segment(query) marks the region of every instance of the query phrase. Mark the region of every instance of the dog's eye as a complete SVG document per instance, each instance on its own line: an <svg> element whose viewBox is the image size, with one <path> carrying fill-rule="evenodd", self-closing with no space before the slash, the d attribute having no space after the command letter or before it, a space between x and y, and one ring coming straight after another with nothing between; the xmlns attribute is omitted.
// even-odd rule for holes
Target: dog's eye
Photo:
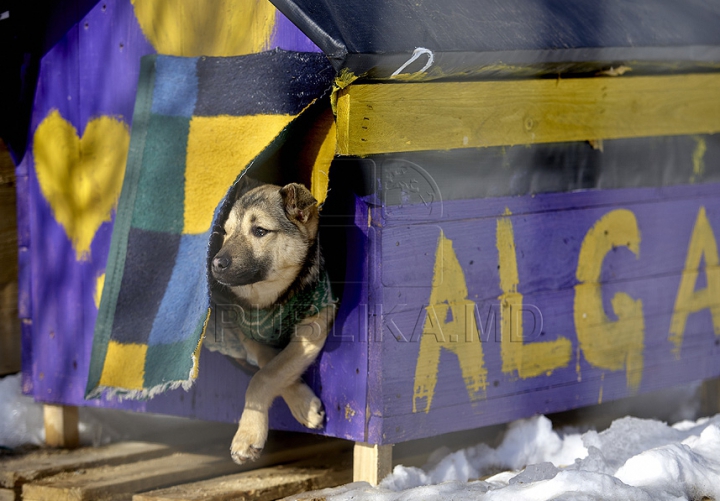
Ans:
<svg viewBox="0 0 720 501"><path fill-rule="evenodd" d="M264 236L270 231L261 227L256 226L254 227L253 227L251 231L254 236L259 238Z"/></svg>

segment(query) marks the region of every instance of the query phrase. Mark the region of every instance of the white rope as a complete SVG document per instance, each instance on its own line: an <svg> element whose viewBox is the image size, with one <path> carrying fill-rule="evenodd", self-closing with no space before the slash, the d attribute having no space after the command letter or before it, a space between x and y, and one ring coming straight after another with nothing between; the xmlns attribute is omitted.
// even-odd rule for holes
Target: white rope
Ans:
<svg viewBox="0 0 720 501"><path fill-rule="evenodd" d="M424 67L416 73L422 73L431 67L434 61L434 55L432 51L428 49L421 47L417 47L414 51L412 56L401 66L393 73L391 75L391 79L397 76L411 64L418 59L421 55L426 54L428 55L428 60Z"/></svg>

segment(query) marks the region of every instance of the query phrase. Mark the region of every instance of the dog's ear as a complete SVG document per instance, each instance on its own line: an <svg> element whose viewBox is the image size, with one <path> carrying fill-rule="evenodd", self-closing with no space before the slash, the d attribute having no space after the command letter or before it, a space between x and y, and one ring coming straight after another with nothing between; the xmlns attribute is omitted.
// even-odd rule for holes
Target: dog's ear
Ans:
<svg viewBox="0 0 720 501"><path fill-rule="evenodd" d="M280 194L284 204L284 208L288 218L296 220L304 224L309 220L310 216L317 212L317 201L306 187L300 184L292 183L280 188Z"/></svg>

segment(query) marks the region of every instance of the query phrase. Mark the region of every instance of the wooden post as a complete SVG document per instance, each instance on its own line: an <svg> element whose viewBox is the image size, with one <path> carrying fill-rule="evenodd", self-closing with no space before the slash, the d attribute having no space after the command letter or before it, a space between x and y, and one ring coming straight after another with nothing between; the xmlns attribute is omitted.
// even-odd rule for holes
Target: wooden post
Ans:
<svg viewBox="0 0 720 501"><path fill-rule="evenodd" d="M703 382L699 391L700 393L700 416L711 416L720 412L720 378L712 378L704 381Z"/></svg>
<svg viewBox="0 0 720 501"><path fill-rule="evenodd" d="M377 485L386 476L392 472L392 445L378 445L360 442L356 442L354 447L353 458L353 481L365 481L373 485Z"/></svg>
<svg viewBox="0 0 720 501"><path fill-rule="evenodd" d="M0 327L0 375L10 374L21 371L21 334L20 321L18 317L18 246L16 216L15 167L9 153L2 140L0 140L0 264Z"/></svg>
<svg viewBox="0 0 720 501"><path fill-rule="evenodd" d="M46 445L51 447L74 448L79 445L79 425L78 408L74 406L69 406L46 404L44 406L44 417L45 439Z"/></svg>

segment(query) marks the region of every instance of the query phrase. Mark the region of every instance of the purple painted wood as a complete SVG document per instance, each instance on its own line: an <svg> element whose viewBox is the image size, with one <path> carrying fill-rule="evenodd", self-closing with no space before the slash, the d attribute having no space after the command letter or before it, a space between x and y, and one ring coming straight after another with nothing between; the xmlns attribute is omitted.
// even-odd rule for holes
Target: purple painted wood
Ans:
<svg viewBox="0 0 720 501"><path fill-rule="evenodd" d="M379 297L383 313L370 354L371 365L382 375L370 382L372 413L368 425L370 442L391 443L502 422L544 412L553 412L631 395L624 369L615 371L592 366L579 346L574 318L574 300L579 251L586 233L602 216L615 209L629 209L636 217L641 237L639 258L625 247L617 247L603 258L601 278L604 311L615 321L610 299L620 291L642 300L645 328L642 378L637 391L643 392L719 375L720 366L713 362L720 354L720 343L708 308L689 315L679 358L675 356L669 335L671 318L695 222L701 207L705 207L715 238L720 235L720 186L710 185L647 189L632 189L444 202L442 220L426 222L404 218L386 219L374 260L381 264L382 272L375 277L371 297ZM455 353L442 349L434 395L429 412L422 406L413 413L414 380L440 231L450 240L468 286L468 297L476 306L488 383L483 397L471 404ZM508 218L513 224L519 280L518 292L523 295L523 305L542 314L543 330L526 327L524 343L545 342L564 337L572 343L570 361L550 374L520 379L517 373L503 372L499 315L501 291L496 237L497 225L507 208L513 215ZM392 208L396 216L411 216L426 207ZM707 287L702 264L696 291ZM493 312L495 321L486 321Z"/></svg>
<svg viewBox="0 0 720 501"><path fill-rule="evenodd" d="M320 48L316 45L306 36L285 16L280 11L276 11L275 26L271 38L271 47L302 52L321 52Z"/></svg>
<svg viewBox="0 0 720 501"><path fill-rule="evenodd" d="M18 248L27 247L30 241L29 210L28 191L28 176L25 168L26 164L22 161L16 170L16 194L17 192L16 207Z"/></svg>
<svg viewBox="0 0 720 501"><path fill-rule="evenodd" d="M322 397L328 416L325 434L378 443L390 443L499 422L541 412L550 412L628 395L625 370L611 371L592 366L578 348L573 315L575 273L580 245L588 229L605 213L624 206L636 214L642 237L639 259L622 247L605 259L602 271L604 309L611 313L609 299L618 291L643 300L645 327L644 367L639 392L720 374L714 360L719 351L709 314L705 311L690 315L679 359L673 355L667 331L692 228L699 206L704 205L716 236L720 234L720 204L717 185L585 192L478 200L437 201L430 212L426 204L371 206L356 200L354 224L348 230L348 274L345 293L334 330L321 357L309 373L308 381ZM248 376L219 354L202 352L200 378L192 391L171 391L147 402L83 401L96 310L93 300L96 279L105 269L112 224L101 225L91 246L91 258L80 262L40 191L30 148L18 169L21 206L21 313L31 319L23 321L23 390L41 401L77 405L97 405L234 422L241 413ZM43 59L32 122L33 132L51 110L56 110L82 134L89 120L99 115L111 115L130 124L140 56L154 51L139 29L129 0L110 0L98 5ZM441 351L434 399L429 411L413 412L414 378L420 347L418 341L428 300L440 230L451 240L468 287L468 298L477 304L484 336L483 355L488 377L483 399L470 403L455 354ZM495 324L486 322L488 312L498 311L499 282L496 226L507 207L513 214L520 294L544 316L544 331L535 333L528 329L525 342L532 343L566 337L572 344L571 363L547 374L522 379L502 371L502 358ZM279 14L272 45L294 50L318 50ZM280 400L272 411L272 425L282 429L301 429ZM393 335L405 335L411 342L398 342Z"/></svg>
<svg viewBox="0 0 720 501"><path fill-rule="evenodd" d="M103 224L93 238L90 259L78 261L64 230L55 220L51 209L40 190L33 162L31 145L24 159L28 172L28 198L30 238L30 267L33 311L31 344L32 364L23 367L26 378L32 382L32 394L37 400L76 405L104 405L129 409L144 409L144 402L84 402L83 393L87 374L96 309L93 301L96 279L104 272L112 228L110 223ZM114 0L100 3L52 49L42 60L31 125L32 134L51 110L55 110L82 135L89 120L101 115L112 116L130 125L141 56L155 51L140 32L129 1Z"/></svg>
<svg viewBox="0 0 720 501"><path fill-rule="evenodd" d="M193 389L168 392L149 401L83 400L83 391L86 383L94 323L97 313L93 298L97 279L104 271L110 243L112 223L103 224L93 238L90 259L78 261L63 228L55 220L51 209L40 190L30 147L18 169L19 183L21 266L21 313L30 320L23 322L23 391L40 401L73 405L91 405L172 414L218 421L236 421L241 413L248 376L220 355L204 351L201 357L200 378ZM56 110L82 135L88 121L100 115L112 116L131 125L140 58L155 51L144 37L137 23L129 0L108 0L100 3L45 56L42 62L32 119L32 133L52 110ZM338 314L339 321L323 355L308 375L309 383L316 388L326 406L329 421L324 433L356 440L364 440L367 361L367 344L357 342L357 329L366 330L367 280L353 280L355 302L348 300ZM279 12L270 46L289 50L320 51ZM350 257L355 264L365 262L367 213L362 202L358 202L359 232ZM283 402L277 401L270 416L275 428L295 430L303 429L292 417ZM355 273L365 276L364 268L354 268Z"/></svg>
<svg viewBox="0 0 720 501"><path fill-rule="evenodd" d="M31 286L32 278L30 274L30 254L28 246L21 246L18 250L18 316L22 319L31 319L32 312L31 305Z"/></svg>

